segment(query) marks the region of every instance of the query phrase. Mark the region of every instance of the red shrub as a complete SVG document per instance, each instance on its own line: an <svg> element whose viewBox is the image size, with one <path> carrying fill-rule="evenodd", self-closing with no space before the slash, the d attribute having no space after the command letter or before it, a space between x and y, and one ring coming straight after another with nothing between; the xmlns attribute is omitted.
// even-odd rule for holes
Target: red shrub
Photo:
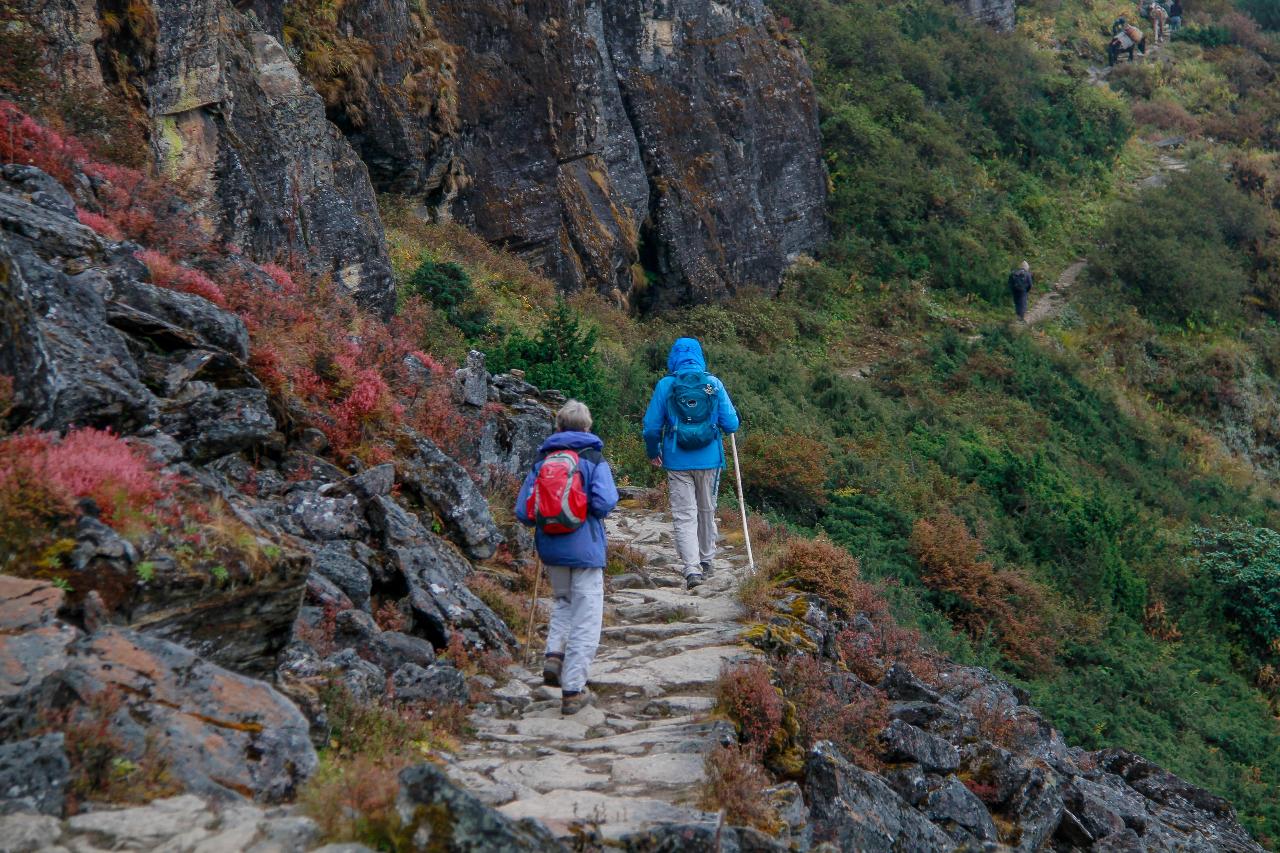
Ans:
<svg viewBox="0 0 1280 853"><path fill-rule="evenodd" d="M878 691L869 689L855 694L849 702L844 702L832 689L828 675L817 660L807 655L794 655L787 659L779 669L779 678L784 694L794 707L802 741L806 749L818 741L830 740L840 747L843 754L862 767L874 769L878 764L873 751L874 736L888 724L887 698Z"/></svg>
<svg viewBox="0 0 1280 853"><path fill-rule="evenodd" d="M82 224L108 239L118 241L123 239L123 234L116 225L104 216L82 209L77 209L77 218Z"/></svg>
<svg viewBox="0 0 1280 853"><path fill-rule="evenodd" d="M783 582L820 596L831 605L848 614L861 612L876 614L886 612L886 605L871 585L860 579L860 563L852 554L824 537L812 539L788 537L774 555L769 565L770 575L776 581Z"/></svg>
<svg viewBox="0 0 1280 853"><path fill-rule="evenodd" d="M717 685L718 707L737 724L741 737L748 746L763 753L781 729L784 707L782 696L772 683L769 667L757 657L746 662L723 670Z"/></svg>
<svg viewBox="0 0 1280 853"><path fill-rule="evenodd" d="M893 663L901 663L926 682L932 682L937 676L936 666L918 631L901 627L887 616L874 622L870 631L845 630L836 638L841 658L847 668L865 682L873 684L878 682Z"/></svg>
<svg viewBox="0 0 1280 853"><path fill-rule="evenodd" d="M153 281L156 285L200 296L217 305L226 307L227 299L221 288L202 272L182 266L163 254L152 250L143 250L136 255L147 266Z"/></svg>
<svg viewBox="0 0 1280 853"><path fill-rule="evenodd" d="M71 431L61 439L47 433L21 432L0 441L0 493L41 488L70 514L78 499L89 498L98 506L102 519L108 523L147 514L172 486L171 480L162 476L147 458L109 431L84 428Z"/></svg>
<svg viewBox="0 0 1280 853"><path fill-rule="evenodd" d="M88 152L77 140L65 137L53 130L43 126L27 115L11 102L0 100L0 162L11 162L35 166L43 170L64 185L69 185L73 181L76 164L88 160Z"/></svg>

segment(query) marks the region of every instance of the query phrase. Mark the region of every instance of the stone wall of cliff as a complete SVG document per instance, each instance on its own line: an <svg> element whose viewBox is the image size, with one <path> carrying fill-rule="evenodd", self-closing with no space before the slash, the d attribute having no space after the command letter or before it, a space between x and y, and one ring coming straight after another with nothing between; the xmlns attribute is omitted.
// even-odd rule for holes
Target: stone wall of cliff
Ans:
<svg viewBox="0 0 1280 853"><path fill-rule="evenodd" d="M462 221L493 243L521 253L568 290L595 288L622 305L636 299L666 304L713 299L749 286L774 288L791 257L814 249L823 241L826 179L820 155L815 96L803 54L778 28L760 0L581 2L537 0L520 4L450 0L351 0L340 5L298 2L275 9L264 0L263 21L283 20L283 39L295 50L304 72L324 96L330 116L360 153L380 189L416 195L432 217Z"/></svg>
<svg viewBox="0 0 1280 853"><path fill-rule="evenodd" d="M25 10L42 34L47 73L68 88L101 90L120 110L130 110L148 127L154 156L163 171L187 185L212 235L235 245L259 262L299 259L313 272L326 273L367 306L385 314L394 304L394 287L374 195L365 167L340 132L326 120L323 101L300 75L279 41L261 30L254 17L238 12L223 0L86 3L82 0L48 3L24 0Z"/></svg>
<svg viewBox="0 0 1280 853"><path fill-rule="evenodd" d="M1013 30L1016 22L1016 5L1015 0L956 0L957 4L963 7L970 16L1001 32L1008 32Z"/></svg>

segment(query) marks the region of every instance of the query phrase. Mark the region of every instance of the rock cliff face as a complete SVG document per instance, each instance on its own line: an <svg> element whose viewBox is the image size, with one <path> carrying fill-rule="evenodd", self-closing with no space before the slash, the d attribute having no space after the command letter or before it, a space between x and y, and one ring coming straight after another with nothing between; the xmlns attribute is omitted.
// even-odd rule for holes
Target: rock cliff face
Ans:
<svg viewBox="0 0 1280 853"><path fill-rule="evenodd" d="M970 16L1002 32L1012 31L1016 22L1016 7L1015 0L956 0L967 12Z"/></svg>
<svg viewBox="0 0 1280 853"><path fill-rule="evenodd" d="M382 313L391 310L395 292L374 196L365 167L336 128L325 119L323 103L309 84L302 80L281 44L223 0L109 2L26 3L27 11L44 35L48 72L72 87L104 90L120 109L130 109L149 127L154 156L163 170L187 183L198 197L212 236L227 240L260 262L299 258L314 272L328 273L364 304Z"/></svg>
<svg viewBox="0 0 1280 853"><path fill-rule="evenodd" d="M299 50L304 71L325 97L331 117L359 151L380 188L419 196L433 216L462 220L489 240L529 258L567 289L595 288L619 301L689 302L717 298L747 286L775 287L790 258L819 246L824 234L825 175L820 159L815 96L803 55L780 31L760 0L675 0L483 2L356 0L341 4L333 21L324 22L320 3L302 2L262 11L264 20L283 18L285 40Z"/></svg>

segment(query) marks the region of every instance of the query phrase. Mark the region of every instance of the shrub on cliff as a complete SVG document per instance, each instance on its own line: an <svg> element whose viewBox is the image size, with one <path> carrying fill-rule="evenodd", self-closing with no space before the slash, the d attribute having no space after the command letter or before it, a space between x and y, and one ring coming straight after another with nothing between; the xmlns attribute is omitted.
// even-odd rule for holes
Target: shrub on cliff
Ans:
<svg viewBox="0 0 1280 853"><path fill-rule="evenodd" d="M570 397L584 400L597 414L608 410L614 395L604 381L601 362L596 349L598 330L591 326L584 326L580 317L564 300L559 299L534 338L517 331L499 346L488 350L488 365L495 374L515 369L524 370L528 381L543 389L557 389Z"/></svg>

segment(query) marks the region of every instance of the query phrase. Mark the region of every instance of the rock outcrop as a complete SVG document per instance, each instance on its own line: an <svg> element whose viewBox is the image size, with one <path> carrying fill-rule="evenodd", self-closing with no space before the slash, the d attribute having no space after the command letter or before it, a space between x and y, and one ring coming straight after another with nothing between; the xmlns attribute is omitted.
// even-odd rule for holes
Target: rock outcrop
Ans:
<svg viewBox="0 0 1280 853"><path fill-rule="evenodd" d="M295 68L282 44L225 0L160 1L144 3L23 3L44 39L48 72L69 87L100 90L121 110L131 110L149 129L154 158L164 172L183 180L199 197L199 212L209 220L211 235L232 244L259 262L299 258L315 273L328 274L363 304L384 314L394 306L394 286L377 208L367 170L340 132L325 119L323 102Z"/></svg>
<svg viewBox="0 0 1280 853"><path fill-rule="evenodd" d="M4 660L4 679L0 683L0 740L14 741L0 748L0 775L17 776L7 764L22 759L26 765L22 784L6 784L0 798L0 812L21 810L60 815L69 772L61 735L40 732L91 731L99 748L108 741L119 759L155 761L166 777L194 791L222 799L252 798L270 802L290 798L317 764L307 721L295 707L268 685L205 662L189 650L168 641L109 626L89 635L57 619L62 597L50 584L0 576L0 607L24 610L23 626L0 633L0 660Z"/></svg>
<svg viewBox="0 0 1280 853"><path fill-rule="evenodd" d="M650 0L499 2L359 0L342 4L331 22L315 2L284 3L282 12L264 11L265 19L283 18L285 39L299 50L304 70L326 98L330 116L360 152L380 188L419 196L432 215L464 222L494 244L519 252L568 290L594 288L621 302L637 299L667 303L713 299L752 285L772 289L792 257L813 250L824 238L825 173L820 159L815 95L802 53L777 26L760 0L654 2Z"/></svg>
<svg viewBox="0 0 1280 853"><path fill-rule="evenodd" d="M965 10L969 16L1001 32L1010 32L1014 29L1016 22L1016 0L953 0Z"/></svg>

